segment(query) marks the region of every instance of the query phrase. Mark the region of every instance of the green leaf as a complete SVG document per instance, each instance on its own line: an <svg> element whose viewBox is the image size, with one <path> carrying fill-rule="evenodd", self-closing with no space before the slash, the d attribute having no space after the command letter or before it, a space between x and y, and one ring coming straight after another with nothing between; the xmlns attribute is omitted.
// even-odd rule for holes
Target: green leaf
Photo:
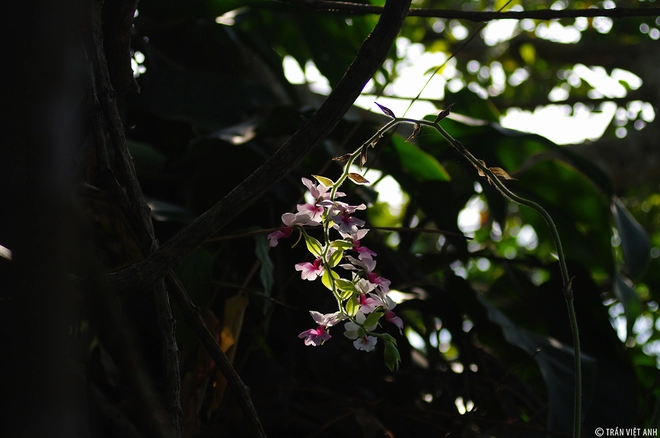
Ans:
<svg viewBox="0 0 660 438"><path fill-rule="evenodd" d="M138 171L149 170L155 171L160 170L164 167L166 160L164 155L150 144L145 143L129 139L127 139L126 143L131 156L133 158L135 167Z"/></svg>
<svg viewBox="0 0 660 438"><path fill-rule="evenodd" d="M359 308L359 302L356 296L354 295L347 301L346 306L346 311L348 315L352 317L356 315Z"/></svg>
<svg viewBox="0 0 660 438"><path fill-rule="evenodd" d="M325 269L323 274L322 277L322 282L324 286L330 290L334 290L333 285L339 278L339 275L334 271L330 269Z"/></svg>
<svg viewBox="0 0 660 438"><path fill-rule="evenodd" d="M337 288L341 291L346 293L342 293L341 296L342 299L346 299L355 294L358 294L355 285L350 281L342 278L338 278L335 282Z"/></svg>
<svg viewBox="0 0 660 438"><path fill-rule="evenodd" d="M624 314L626 318L626 339L634 335L632 330L635 322L641 313L641 301L639 296L633 287L629 283L625 277L619 273L616 272L613 286L614 293L617 298L622 304L624 308Z"/></svg>
<svg viewBox="0 0 660 438"><path fill-rule="evenodd" d="M338 263L342 260L344 251L342 250L337 250L332 253L328 261L329 263L329 267L333 268L338 265Z"/></svg>
<svg viewBox="0 0 660 438"><path fill-rule="evenodd" d="M335 240L330 243L330 247L333 248L343 250L351 249L353 247L353 243L348 241L342 240Z"/></svg>
<svg viewBox="0 0 660 438"><path fill-rule="evenodd" d="M334 186L334 182L330 179L326 177L317 175L312 175L319 183L328 188Z"/></svg>
<svg viewBox="0 0 660 438"><path fill-rule="evenodd" d="M379 319L384 315L384 311L374 311L368 315L363 324L367 329L374 327L378 324Z"/></svg>
<svg viewBox="0 0 660 438"><path fill-rule="evenodd" d="M555 160L539 161L517 175L519 181L511 186L519 195L538 202L552 217L561 237L565 256L570 260L579 260L591 270L607 275L615 270L611 247L611 222L610 201L580 172L563 161ZM548 256L556 250L545 222L537 212L527 207L521 207L519 213L524 223L530 224L537 233L539 243L536 253Z"/></svg>
<svg viewBox="0 0 660 438"><path fill-rule="evenodd" d="M637 280L643 275L647 268L650 261L650 253L651 245L648 235L644 229L635 219L616 197L612 204L612 211L621 241L621 245L623 256L627 269L628 276L633 280Z"/></svg>
<svg viewBox="0 0 660 438"><path fill-rule="evenodd" d="M354 295L353 294L350 290L346 289L339 289L339 297L342 301L347 299Z"/></svg>
<svg viewBox="0 0 660 438"><path fill-rule="evenodd" d="M396 346L397 344L397 342L395 338L390 335L386 333L382 333L380 337L386 342L391 343Z"/></svg>
<svg viewBox="0 0 660 438"><path fill-rule="evenodd" d="M413 144L405 142L399 135L392 138L392 143L398 155L402 167L405 172L418 181L450 181L451 177L442 165L431 155L423 151Z"/></svg>
<svg viewBox="0 0 660 438"><path fill-rule="evenodd" d="M521 57L528 65L532 66L535 64L536 56L536 51L533 45L529 43L526 43L521 45L519 49L519 53Z"/></svg>
<svg viewBox="0 0 660 438"><path fill-rule="evenodd" d="M320 242L315 238L309 235L303 231L303 236L305 240L306 246L310 253L316 257L320 257L322 254L322 246Z"/></svg>
<svg viewBox="0 0 660 438"><path fill-rule="evenodd" d="M398 370L399 364L401 360L400 355L396 346L394 342L385 341L384 359L385 363L389 370L395 372Z"/></svg>
<svg viewBox="0 0 660 438"><path fill-rule="evenodd" d="M509 343L518 347L533 356L544 378L548 392L549 401L548 420L548 427L550 431L568 434L572 432L574 398L574 353L572 347L563 344L555 339L535 333L517 326L502 313L482 297L477 295L478 300L487 310L489 320L501 327L504 337ZM586 407L590 405L589 394L593 393L596 373L596 363L594 359L582 353L581 357L583 390L582 411L586 413Z"/></svg>

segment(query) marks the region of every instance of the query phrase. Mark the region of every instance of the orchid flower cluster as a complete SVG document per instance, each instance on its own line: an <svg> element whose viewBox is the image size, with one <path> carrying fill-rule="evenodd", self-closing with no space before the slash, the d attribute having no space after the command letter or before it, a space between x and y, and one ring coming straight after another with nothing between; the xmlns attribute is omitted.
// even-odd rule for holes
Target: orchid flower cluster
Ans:
<svg viewBox="0 0 660 438"><path fill-rule="evenodd" d="M394 324L402 334L403 322L394 312L395 302L388 296L390 281L375 272L377 254L360 242L370 230L363 228L365 221L353 216L355 212L367 209L364 203L356 206L336 200L346 195L337 190L347 178L358 184L369 183L360 174L348 172L350 165L360 155L367 159L362 147L355 152L336 159L346 162L342 176L335 182L328 178L314 175L316 183L306 178L301 178L311 197L311 202L297 205L297 213L286 213L282 215L283 228L268 235L271 247L277 246L279 238L289 238L295 229L299 232L314 260L296 264L295 269L300 272L303 280L313 281L320 278L323 285L332 292L338 307L337 312L325 314L315 311L309 312L317 327L302 332L298 336L308 346L319 346L331 338L330 329L343 323L344 335L351 340L356 350L373 351L380 338L384 343L385 363L390 370L396 370L400 361L395 339L388 334L375 332L381 321ZM323 242L308 234L305 227L323 227ZM345 273L345 279L336 271L341 267ZM331 240L331 233L339 235L335 240Z"/></svg>

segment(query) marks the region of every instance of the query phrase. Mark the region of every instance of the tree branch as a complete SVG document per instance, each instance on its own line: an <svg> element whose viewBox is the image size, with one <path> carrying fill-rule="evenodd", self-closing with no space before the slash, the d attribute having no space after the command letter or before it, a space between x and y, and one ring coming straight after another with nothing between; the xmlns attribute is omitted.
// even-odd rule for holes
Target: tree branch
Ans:
<svg viewBox="0 0 660 438"><path fill-rule="evenodd" d="M115 153L114 168L110 167L105 143L100 132L95 132L96 150L111 191L131 224L143 254L150 254L158 247L153 228L150 211L141 189L127 145L106 57L106 50L124 44L123 50L112 54L116 64L123 57L127 57L130 38L130 26L137 1L127 0L116 4L111 11L103 11L105 19L114 22L129 23L120 27L128 36L115 35L105 47L102 29L100 3L92 2L93 6L91 19L93 40L90 49L93 61L94 77L92 81L93 100L100 108L102 114L92 117L93 130L103 129L103 122L94 119L103 117ZM173 436L180 436L183 413L180 403L180 384L178 350L168 294L163 281L158 281L146 288L152 293L148 305L153 306L157 328L155 332L159 344L160 360L158 364L167 414L162 416L169 420L168 431ZM115 83L124 83L125 74L121 74L121 67L115 66ZM108 18L112 15L116 16L112 19Z"/></svg>
<svg viewBox="0 0 660 438"><path fill-rule="evenodd" d="M357 98L367 82L375 73L385 59L403 23L410 4L410 0L388 0L379 20L373 31L363 43L355 59L344 76L323 104L310 120L305 121L302 127L272 156L259 168L235 188L218 203L208 210L144 260L116 273L107 274L105 281L117 291L137 291L153 283L164 276L191 251L220 230L248 206L252 204L273 185L293 170L332 130Z"/></svg>
<svg viewBox="0 0 660 438"><path fill-rule="evenodd" d="M126 0L116 1L103 2L102 15L105 50L110 77L114 90L121 96L127 91L134 91L139 92L139 87L134 78L130 60L131 29L133 25L134 14L139 0Z"/></svg>
<svg viewBox="0 0 660 438"><path fill-rule="evenodd" d="M249 420L249 424L254 436L262 437L266 436L250 397L249 389L242 381L239 375L234 369L223 351L222 351L215 338L206 325L202 316L199 310L192 301L172 270L167 277L167 282L170 291L174 299L181 308L186 321L196 332L201 342L232 389L237 395L242 408Z"/></svg>
<svg viewBox="0 0 660 438"><path fill-rule="evenodd" d="M489 11L484 12L478 11L465 11L425 8L411 8L408 12L408 16L430 17L452 19L460 19L478 22L485 22L498 19L514 19L519 20L528 18L532 19L547 20L565 18L590 17L602 17L619 18L649 16L653 17L660 16L660 8L623 8L601 9L553 10L548 9L540 10L495 12ZM353 16L371 14L379 14L383 13L383 7L365 4L325 0L278 0L278 1L322 12L329 12Z"/></svg>

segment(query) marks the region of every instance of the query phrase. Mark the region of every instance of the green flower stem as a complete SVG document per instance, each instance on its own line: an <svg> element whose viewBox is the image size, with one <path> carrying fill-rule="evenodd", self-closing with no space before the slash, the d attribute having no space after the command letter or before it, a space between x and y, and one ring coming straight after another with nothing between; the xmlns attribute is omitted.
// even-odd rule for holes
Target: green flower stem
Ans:
<svg viewBox="0 0 660 438"><path fill-rule="evenodd" d="M342 173L337 181L333 185L331 190L330 199L334 201L338 189L345 181L348 178L350 167L362 151L365 146L363 145L351 153L344 165ZM327 211L324 215L324 237L325 243L322 258L324 269L330 272L331 270L329 261L327 257L330 246L330 227L331 219L327 217ZM349 317L351 321L355 322L353 318L349 315L344 306L342 301L340 292L337 289L335 279L331 273L329 275L330 282L332 286L332 292L337 302L339 311L343 314Z"/></svg>
<svg viewBox="0 0 660 438"><path fill-rule="evenodd" d="M571 283L561 242L556 226L548 212L538 204L514 193L506 187L503 183L492 171L473 155L459 142L452 137L437 123L433 123L433 127L454 147L475 166L485 174L490 182L499 190L501 194L512 201L529 207L539 212L544 219L550 231L557 251L564 290L563 293L567 306L573 339L574 351L575 384L574 399L574 437L580 437L582 387L581 364L581 355L578 324L574 306L574 298Z"/></svg>
<svg viewBox="0 0 660 438"><path fill-rule="evenodd" d="M522 197L514 193L504 185L502 181L485 165L467 150L460 142L456 140L435 121L408 119L410 118L394 118L381 128L368 140L359 149L372 145L383 136L386 131L399 124L413 124L430 127L437 131L460 153L486 176L489 182L493 184L504 197L516 203L530 207L540 213L549 228L558 256L564 290L563 294L566 301L573 338L574 352L575 385L574 392L574 437L580 437L582 386L581 363L581 355L578 324L574 306L574 298L571 284L572 280L569 276L561 241L555 224L548 212L541 206L535 202Z"/></svg>

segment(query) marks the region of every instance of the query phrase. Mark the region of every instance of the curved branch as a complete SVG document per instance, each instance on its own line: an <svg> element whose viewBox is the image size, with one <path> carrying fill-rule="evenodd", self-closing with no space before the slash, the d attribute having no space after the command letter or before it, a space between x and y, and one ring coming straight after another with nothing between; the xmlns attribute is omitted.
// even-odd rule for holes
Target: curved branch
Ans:
<svg viewBox="0 0 660 438"><path fill-rule="evenodd" d="M232 389L236 394L243 410L247 415L247 422L254 436L261 437L267 437L251 400L248 387L243 383L238 374L234 369L213 335L208 328L199 310L192 301L173 271L170 271L166 279L171 292L175 300L182 309L186 322L195 330L201 342Z"/></svg>
<svg viewBox="0 0 660 438"><path fill-rule="evenodd" d="M408 11L408 16L430 17L452 19L462 19L477 22L485 22L498 19L532 19L547 20L565 18L590 17L601 17L620 18L649 16L653 17L660 16L660 8L627 8L556 10L549 9L522 11L491 12L450 10L429 8L413 8ZM365 4L325 0L279 0L287 3L317 11L337 13L347 15L382 14L383 7Z"/></svg>
<svg viewBox="0 0 660 438"><path fill-rule="evenodd" d="M159 246L155 237L149 209L141 189L133 163L129 153L116 99L116 94L109 67L114 64L115 83L124 87L126 77L120 66L126 64L128 57L128 44L130 40L130 26L137 1L115 2L112 10L99 9L100 4L93 2L91 29L92 33L89 50L93 67L91 74L92 100L99 111L92 114L96 150L101 167L112 192L135 232L140 250L146 255ZM158 401L145 397L152 405L147 410L154 427L164 428L158 434L168 433L176 437L180 436L183 413L180 402L180 383L178 350L169 299L165 285L162 281L147 289L151 294L149 305L154 307L154 321L159 329L155 331L160 348L157 366L165 411L161 413ZM125 23L114 31L114 38L106 39L101 27L103 20L105 24L112 23ZM104 125L115 153L114 170L110 165L104 137ZM138 382L138 387L147 397L152 395L143 382ZM159 424L161 419L167 419L169 424ZM112 62L105 57L108 50L111 56ZM154 367L153 361L149 366Z"/></svg>

